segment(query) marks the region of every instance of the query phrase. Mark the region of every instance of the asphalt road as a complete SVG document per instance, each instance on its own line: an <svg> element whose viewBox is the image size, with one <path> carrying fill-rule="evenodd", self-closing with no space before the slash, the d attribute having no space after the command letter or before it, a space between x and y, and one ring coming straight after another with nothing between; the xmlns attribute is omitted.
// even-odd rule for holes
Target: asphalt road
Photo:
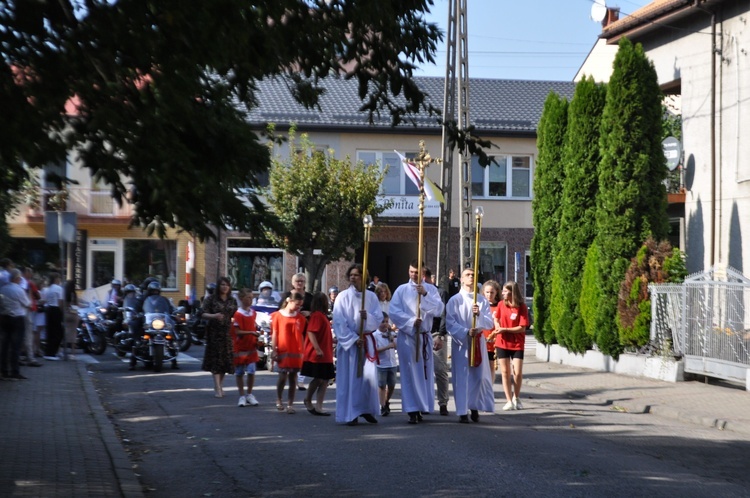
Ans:
<svg viewBox="0 0 750 498"><path fill-rule="evenodd" d="M318 496L658 496L750 496L750 477L746 463L750 438L641 414L630 414L587 400L571 400L561 394L526 388L522 397L526 410L514 412L500 412L501 400L496 400L497 414L482 414L479 424L458 424L456 416L429 415L417 426L408 425L399 405L397 389L392 413L375 426L362 421L355 427L336 425L332 417L313 417L304 410L299 392L296 415L277 412L275 406L275 374L263 370L256 375L255 394L261 406L238 408L234 376L228 376L225 382L226 398L214 398L210 373L199 370L203 347L191 347L178 369L155 374L142 368L130 373L125 362L108 352L89 367L98 391L148 497ZM334 411L335 386L328 390L326 408Z"/></svg>

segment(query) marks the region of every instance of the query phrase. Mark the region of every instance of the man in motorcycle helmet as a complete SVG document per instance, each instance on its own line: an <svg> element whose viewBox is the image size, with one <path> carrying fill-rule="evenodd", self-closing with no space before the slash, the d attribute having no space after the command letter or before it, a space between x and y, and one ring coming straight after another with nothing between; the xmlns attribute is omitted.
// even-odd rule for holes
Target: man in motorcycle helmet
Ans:
<svg viewBox="0 0 750 498"><path fill-rule="evenodd" d="M339 288L337 286L333 286L328 289L328 295L329 307L328 311L329 319L332 318L332 317L334 302L339 292Z"/></svg>
<svg viewBox="0 0 750 498"><path fill-rule="evenodd" d="M122 283L119 279L113 279L111 282L111 288L108 292L106 296L106 302L111 303L117 306L122 306L123 297L123 293L121 289Z"/></svg>
<svg viewBox="0 0 750 498"><path fill-rule="evenodd" d="M160 296L161 292L161 285L157 279L154 279L150 282L149 282L144 293L138 301L137 310L139 314L138 317L133 320L135 327L131 327L131 333L135 333L134 337L140 337L143 331L144 322L143 307L145 300L152 296ZM138 344L134 339L133 351L130 358L130 370L134 370L137 362L135 351ZM178 369L177 361L176 358L172 360L172 369ZM170 302L170 314L174 313L175 309Z"/></svg>

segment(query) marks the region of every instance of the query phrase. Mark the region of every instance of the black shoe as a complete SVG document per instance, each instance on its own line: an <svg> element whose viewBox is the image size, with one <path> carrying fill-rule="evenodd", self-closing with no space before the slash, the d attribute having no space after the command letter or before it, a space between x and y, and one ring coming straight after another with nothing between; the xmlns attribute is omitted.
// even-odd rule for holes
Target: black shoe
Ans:
<svg viewBox="0 0 750 498"><path fill-rule="evenodd" d="M383 407L382 405L380 412L381 416L386 416L388 415L388 411L385 405Z"/></svg>
<svg viewBox="0 0 750 498"><path fill-rule="evenodd" d="M417 424L418 422L417 412L410 412L409 415L409 419L408 423L411 424Z"/></svg>
<svg viewBox="0 0 750 498"><path fill-rule="evenodd" d="M297 390L301 391L305 391L308 389L304 386L301 385L297 387Z"/></svg>
<svg viewBox="0 0 750 498"><path fill-rule="evenodd" d="M386 402L385 408L386 410L386 415L390 414L391 411L389 402Z"/></svg>
<svg viewBox="0 0 750 498"><path fill-rule="evenodd" d="M10 376L11 379L20 380L27 380L27 377L23 376L22 374L18 373L19 374L14 374Z"/></svg>
<svg viewBox="0 0 750 498"><path fill-rule="evenodd" d="M362 414L364 415L360 415L369 423L374 424L378 423L378 421L373 415L369 414Z"/></svg>
<svg viewBox="0 0 750 498"><path fill-rule="evenodd" d="M461 415L459 418L459 423L464 423L468 424L469 423L469 419L467 415Z"/></svg>
<svg viewBox="0 0 750 498"><path fill-rule="evenodd" d="M179 368L178 364L176 363L178 362L173 362L171 366L172 370L178 370Z"/></svg>
<svg viewBox="0 0 750 498"><path fill-rule="evenodd" d="M471 410L471 420L474 422L478 422L479 420L479 415L478 410Z"/></svg>
<svg viewBox="0 0 750 498"><path fill-rule="evenodd" d="M356 418L346 423L347 426L354 426L358 425L358 419Z"/></svg>
<svg viewBox="0 0 750 498"><path fill-rule="evenodd" d="M423 421L423 418L421 413L419 412L417 412L416 416L418 421L421 422Z"/></svg>
<svg viewBox="0 0 750 498"><path fill-rule="evenodd" d="M440 415L443 416L448 416L449 414L449 412L446 405L441 405L439 411Z"/></svg>

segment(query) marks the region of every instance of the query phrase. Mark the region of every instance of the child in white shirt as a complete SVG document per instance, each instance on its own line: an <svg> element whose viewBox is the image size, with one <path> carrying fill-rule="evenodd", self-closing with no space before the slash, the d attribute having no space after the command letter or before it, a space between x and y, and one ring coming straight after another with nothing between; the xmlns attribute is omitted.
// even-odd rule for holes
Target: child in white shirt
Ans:
<svg viewBox="0 0 750 498"><path fill-rule="evenodd" d="M395 389L396 379L396 375L398 368L396 353L395 332L391 330L388 315L384 313L384 318L380 325L378 330L373 333L373 337L375 338L379 361L377 365L378 377L379 396L381 407L381 416L387 416L390 412L389 402Z"/></svg>

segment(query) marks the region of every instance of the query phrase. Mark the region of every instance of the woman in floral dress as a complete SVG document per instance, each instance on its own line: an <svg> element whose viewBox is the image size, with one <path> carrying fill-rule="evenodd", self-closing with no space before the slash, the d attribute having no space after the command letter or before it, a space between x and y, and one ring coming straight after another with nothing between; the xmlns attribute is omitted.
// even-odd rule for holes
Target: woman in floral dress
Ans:
<svg viewBox="0 0 750 498"><path fill-rule="evenodd" d="M227 277L221 277L218 281L217 291L204 300L202 317L207 320L206 331L206 346L202 366L202 370L213 373L215 397L220 398L224 396L223 389L223 381L226 374L234 373L233 360L233 349L230 331L232 318L237 308L237 302L231 294L231 283Z"/></svg>

